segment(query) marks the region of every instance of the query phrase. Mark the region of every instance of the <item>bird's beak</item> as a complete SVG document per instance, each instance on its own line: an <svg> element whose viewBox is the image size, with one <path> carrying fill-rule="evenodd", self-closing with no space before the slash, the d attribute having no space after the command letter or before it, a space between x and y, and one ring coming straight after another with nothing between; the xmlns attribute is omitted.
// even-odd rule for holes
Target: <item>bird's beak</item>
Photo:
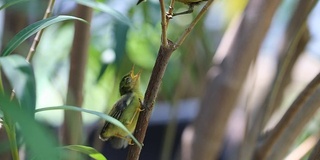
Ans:
<svg viewBox="0 0 320 160"><path fill-rule="evenodd" d="M140 70L135 76L134 71L134 64L130 72L130 77L131 75L132 79L137 80L139 79L141 72Z"/></svg>

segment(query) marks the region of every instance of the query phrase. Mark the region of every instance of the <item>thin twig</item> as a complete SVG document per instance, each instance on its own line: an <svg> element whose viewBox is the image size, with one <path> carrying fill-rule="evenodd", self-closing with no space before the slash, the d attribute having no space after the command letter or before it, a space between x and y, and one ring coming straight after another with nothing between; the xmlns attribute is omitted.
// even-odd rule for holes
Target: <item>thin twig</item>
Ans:
<svg viewBox="0 0 320 160"><path fill-rule="evenodd" d="M175 0L171 0L170 3L168 13L168 15L172 16L173 14ZM169 25L170 18L168 17L166 17L167 21L167 25Z"/></svg>
<svg viewBox="0 0 320 160"><path fill-rule="evenodd" d="M196 17L191 23L188 27L189 28L186 28L184 32L180 37L174 47L175 47L175 49L179 47L184 41L189 34L198 22L207 11L212 3L213 3L214 0L209 0L204 6Z"/></svg>
<svg viewBox="0 0 320 160"><path fill-rule="evenodd" d="M160 4L161 14L161 23L162 29L161 42L162 46L167 47L168 47L167 32L167 26L168 28L167 22L167 18L165 8L164 0L159 0Z"/></svg>
<svg viewBox="0 0 320 160"><path fill-rule="evenodd" d="M36 35L33 42L31 47L28 53L26 60L27 62L31 62L30 61L32 58L34 54L39 43L42 36L42 34L44 30L45 29L43 29L39 31ZM55 1L56 0L50 0L47 7L45 14L43 18L44 19L49 18L52 12L52 11Z"/></svg>

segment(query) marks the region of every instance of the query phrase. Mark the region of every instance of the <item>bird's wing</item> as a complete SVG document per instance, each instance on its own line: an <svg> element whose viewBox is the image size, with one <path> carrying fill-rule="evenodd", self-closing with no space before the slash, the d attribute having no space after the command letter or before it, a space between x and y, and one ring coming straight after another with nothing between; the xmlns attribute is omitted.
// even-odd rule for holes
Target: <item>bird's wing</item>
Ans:
<svg viewBox="0 0 320 160"><path fill-rule="evenodd" d="M133 99L133 94L131 93L127 94L126 94L121 97L116 103L113 107L109 114L109 116L110 116L118 120L119 120L127 106L129 106ZM108 121L106 121L103 128L102 129L100 134L102 135L107 129L110 124Z"/></svg>

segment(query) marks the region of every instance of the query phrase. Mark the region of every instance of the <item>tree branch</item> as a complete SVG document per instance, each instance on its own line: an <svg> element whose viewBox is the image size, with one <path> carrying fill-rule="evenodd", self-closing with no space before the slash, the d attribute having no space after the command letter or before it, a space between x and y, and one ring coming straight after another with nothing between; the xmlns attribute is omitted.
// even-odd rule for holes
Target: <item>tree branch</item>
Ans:
<svg viewBox="0 0 320 160"><path fill-rule="evenodd" d="M149 121L154 105L164 73L168 63L170 57L174 50L174 46L172 42L168 41L168 45L169 47L160 46L160 49L159 49L157 58L153 69L145 95L144 101L143 104L147 109L145 111L141 112L138 121L135 131L134 135L141 144L145 138L145 134L148 126ZM140 155L141 150L140 149L137 145L132 145L134 146L130 146L127 158L127 160L138 160Z"/></svg>

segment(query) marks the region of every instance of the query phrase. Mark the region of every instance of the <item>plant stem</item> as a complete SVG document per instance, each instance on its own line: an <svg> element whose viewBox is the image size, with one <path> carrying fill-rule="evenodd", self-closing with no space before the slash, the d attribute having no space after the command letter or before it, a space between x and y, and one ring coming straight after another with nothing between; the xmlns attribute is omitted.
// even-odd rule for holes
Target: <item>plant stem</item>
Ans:
<svg viewBox="0 0 320 160"><path fill-rule="evenodd" d="M10 146L12 157L13 160L17 160L21 159L19 157L18 148L16 140L16 135L15 126L10 123L14 123L11 121L9 122L7 122L3 124L4 126L9 140ZM8 123L10 124L7 124Z"/></svg>

